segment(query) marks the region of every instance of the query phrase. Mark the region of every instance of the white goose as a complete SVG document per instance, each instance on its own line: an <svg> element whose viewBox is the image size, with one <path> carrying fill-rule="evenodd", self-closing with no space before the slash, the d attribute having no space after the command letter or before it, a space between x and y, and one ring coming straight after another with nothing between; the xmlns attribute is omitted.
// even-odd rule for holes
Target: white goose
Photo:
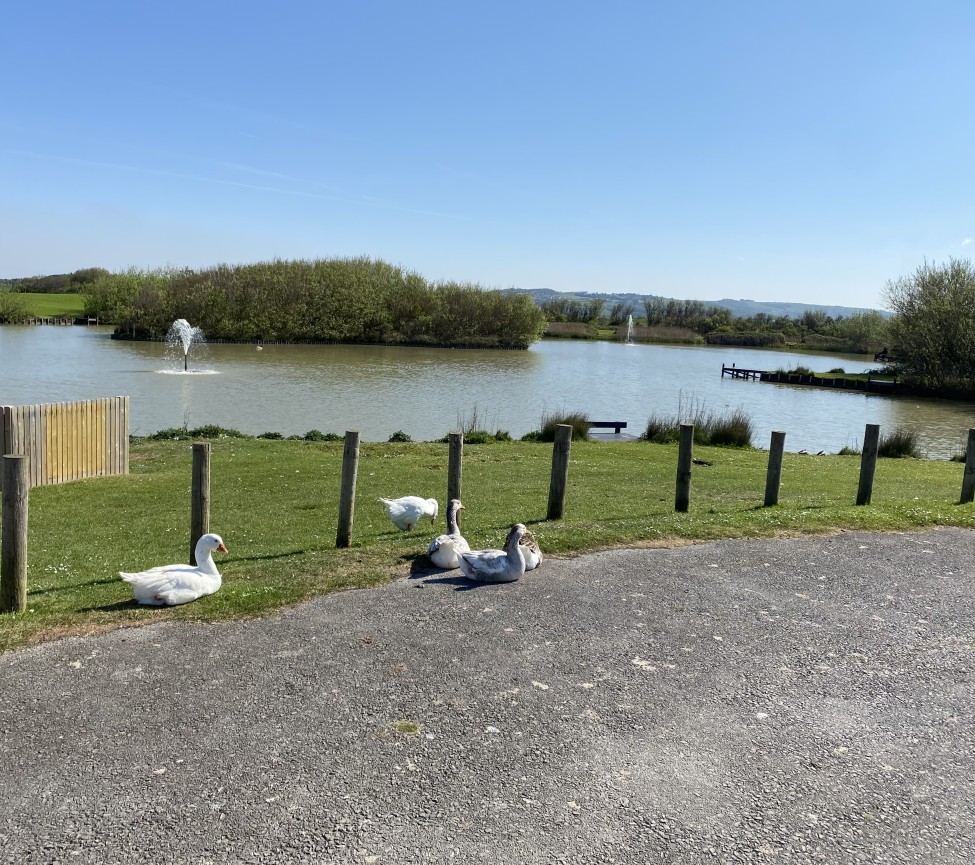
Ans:
<svg viewBox="0 0 975 865"><path fill-rule="evenodd" d="M515 524L507 535L503 549L494 549L473 551L460 554L459 567L466 578L487 583L503 583L517 581L525 572L525 563L524 547L519 543L527 530L523 524Z"/></svg>
<svg viewBox="0 0 975 865"><path fill-rule="evenodd" d="M436 567L447 569L453 569L459 567L459 554L470 551L470 547L465 538L461 535L457 521L459 510L465 509L459 499L453 499L448 503L446 515L448 533L439 535L430 544L426 554Z"/></svg>
<svg viewBox="0 0 975 865"><path fill-rule="evenodd" d="M212 552L216 550L226 553L227 549L219 535L210 533L202 536L197 543L195 549L196 566L180 564L155 567L142 572L119 572L120 578L132 584L135 599L138 603L148 605L180 605L215 592L221 587L221 577L212 558Z"/></svg>
<svg viewBox="0 0 975 865"><path fill-rule="evenodd" d="M404 531L412 531L419 520L428 516L433 524L437 516L439 507L436 498L424 499L417 496L405 496L395 499L381 498L377 500L384 504L388 515L396 527Z"/></svg>

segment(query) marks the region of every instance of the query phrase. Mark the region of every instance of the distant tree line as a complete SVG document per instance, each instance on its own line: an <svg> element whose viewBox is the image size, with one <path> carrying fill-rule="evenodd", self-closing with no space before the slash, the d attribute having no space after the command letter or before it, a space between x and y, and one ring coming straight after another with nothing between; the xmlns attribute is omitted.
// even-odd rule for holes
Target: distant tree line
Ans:
<svg viewBox="0 0 975 865"><path fill-rule="evenodd" d="M679 300L652 296L643 301L643 318L634 318L635 323L655 328L681 328L697 334L710 343L760 346L801 343L812 347L863 353L878 351L888 340L888 319L878 311L857 312L847 317L832 317L820 311L807 311L799 318L761 313L747 317L736 316L727 308L695 300ZM557 298L540 305L548 322L619 326L637 311L631 304L617 302L608 307L598 298L581 301Z"/></svg>
<svg viewBox="0 0 975 865"><path fill-rule="evenodd" d="M421 276L379 260L350 258L306 261L276 261L246 265L220 265L204 269L133 270L102 274L86 287L86 314L116 325L121 333L145 337L163 337L175 319L185 318L211 338L254 340L295 340L514 348L527 348L544 332L544 316L529 296L487 290L472 284L449 282L429 283Z"/></svg>
<svg viewBox="0 0 975 865"><path fill-rule="evenodd" d="M13 292L40 293L85 293L90 285L98 279L109 274L108 270L101 268L94 267L79 270L69 274L56 274L8 279L0 279L0 287L4 287Z"/></svg>

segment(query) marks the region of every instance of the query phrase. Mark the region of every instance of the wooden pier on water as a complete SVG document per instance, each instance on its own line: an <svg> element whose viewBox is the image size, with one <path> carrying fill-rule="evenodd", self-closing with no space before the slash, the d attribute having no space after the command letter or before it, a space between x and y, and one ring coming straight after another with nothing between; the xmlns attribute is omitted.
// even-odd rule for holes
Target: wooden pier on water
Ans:
<svg viewBox="0 0 975 865"><path fill-rule="evenodd" d="M728 375L733 378L766 382L826 387L865 392L892 394L899 392L899 386L896 380L880 379L852 379L844 377L833 377L827 378L810 374L794 374L753 369L739 368L733 364L729 367L722 364L722 377Z"/></svg>
<svg viewBox="0 0 975 865"><path fill-rule="evenodd" d="M22 323L29 325L47 325L62 326L85 325L97 325L99 322L97 317L91 316L74 317L60 316L53 317L49 316L32 316Z"/></svg>
<svg viewBox="0 0 975 865"><path fill-rule="evenodd" d="M763 370L738 368L733 363L731 367L722 365L722 378L727 374L733 378L749 380L763 380L762 376L768 375L767 371Z"/></svg>

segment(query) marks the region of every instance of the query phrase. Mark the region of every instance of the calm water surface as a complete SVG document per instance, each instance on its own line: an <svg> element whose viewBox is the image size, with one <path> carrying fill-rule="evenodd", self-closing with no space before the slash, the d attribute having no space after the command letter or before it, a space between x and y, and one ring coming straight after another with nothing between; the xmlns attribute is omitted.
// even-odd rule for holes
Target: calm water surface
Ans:
<svg viewBox="0 0 975 865"><path fill-rule="evenodd" d="M865 423L879 423L882 431L901 426L918 431L924 451L934 458L964 452L969 427L975 427L975 403L870 395L826 389L722 379L721 364L772 370L801 364L822 372L838 366L855 373L875 366L865 356L788 353L733 347L631 345L592 341L545 341L526 351L455 350L369 346L212 345L190 350L188 375L182 372L182 357L167 356L166 345L109 340L110 329L90 327L2 326L0 330L0 404L17 405L127 395L131 397L131 430L139 435L165 428L213 423L255 434L270 431L299 435L311 429L339 433L356 428L366 441L383 441L398 429L418 440L432 440L470 421L476 409L480 428L507 430L516 437L539 427L542 413L577 409L597 420L626 420L631 432L639 433L652 413L673 416L680 406L697 405L719 413L743 407L755 422L755 445L767 447L771 430L785 430L787 450L830 451L861 444Z"/></svg>

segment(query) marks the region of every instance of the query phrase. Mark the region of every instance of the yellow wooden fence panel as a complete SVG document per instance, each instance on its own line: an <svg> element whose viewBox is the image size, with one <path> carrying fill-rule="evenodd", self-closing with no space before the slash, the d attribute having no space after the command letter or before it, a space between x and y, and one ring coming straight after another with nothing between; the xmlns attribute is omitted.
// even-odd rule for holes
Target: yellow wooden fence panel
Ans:
<svg viewBox="0 0 975 865"><path fill-rule="evenodd" d="M93 400L25 406L0 406L0 453L22 454L28 457L28 482L32 486L60 483L94 476L128 473L129 445L129 397L123 396Z"/></svg>

